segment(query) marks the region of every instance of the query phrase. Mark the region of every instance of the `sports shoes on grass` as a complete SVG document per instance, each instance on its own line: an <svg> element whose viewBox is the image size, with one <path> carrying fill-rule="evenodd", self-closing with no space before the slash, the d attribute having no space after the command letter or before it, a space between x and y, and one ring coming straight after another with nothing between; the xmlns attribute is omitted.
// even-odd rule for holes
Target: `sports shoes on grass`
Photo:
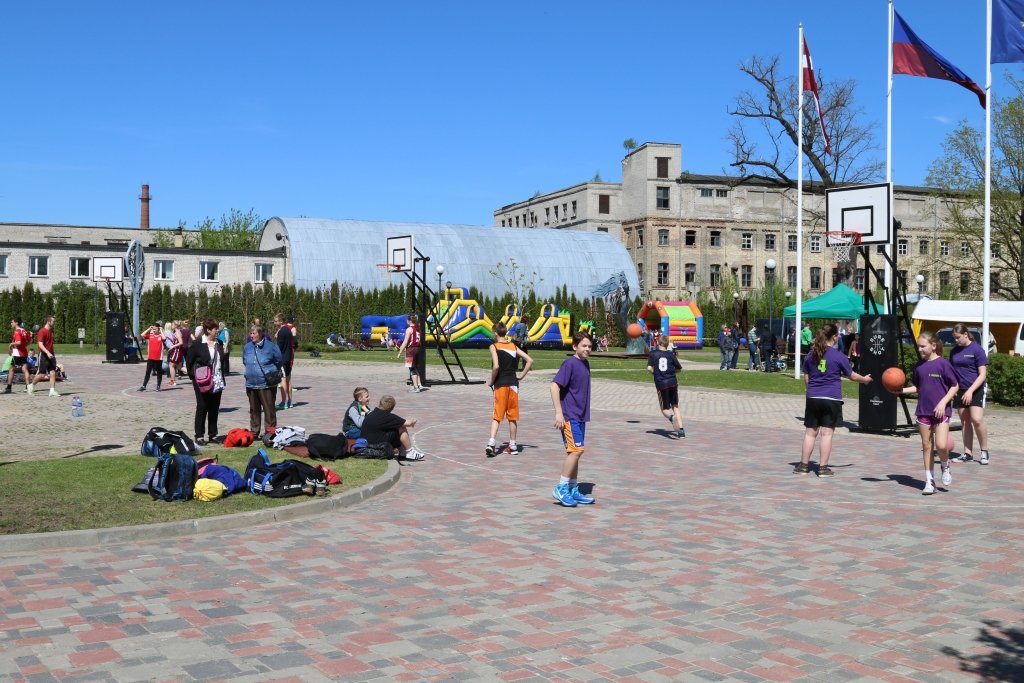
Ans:
<svg viewBox="0 0 1024 683"><path fill-rule="evenodd" d="M793 472L795 474L799 474L803 475L809 473L809 468L807 464L799 463L794 467Z"/></svg>
<svg viewBox="0 0 1024 683"><path fill-rule="evenodd" d="M588 496L581 493L578 486L572 488L570 493L575 501L580 504L593 504L596 500L592 497Z"/></svg>
<svg viewBox="0 0 1024 683"><path fill-rule="evenodd" d="M980 453L979 463L982 465L989 465L989 452L983 449Z"/></svg>
<svg viewBox="0 0 1024 683"><path fill-rule="evenodd" d="M567 485L563 484L559 484L554 487L552 491L552 495L556 501L560 502L563 506L572 507L576 506L577 502L573 496L571 491Z"/></svg>
<svg viewBox="0 0 1024 683"><path fill-rule="evenodd" d="M819 466L817 473L819 477L829 477L834 476L834 473L829 466Z"/></svg>
<svg viewBox="0 0 1024 683"><path fill-rule="evenodd" d="M952 480L951 467L947 466L942 468L941 479L943 485L948 486L952 484L953 478Z"/></svg>
<svg viewBox="0 0 1024 683"><path fill-rule="evenodd" d="M935 488L934 483L932 479L928 479L925 483L924 487L922 491L922 495L931 495L935 493Z"/></svg>

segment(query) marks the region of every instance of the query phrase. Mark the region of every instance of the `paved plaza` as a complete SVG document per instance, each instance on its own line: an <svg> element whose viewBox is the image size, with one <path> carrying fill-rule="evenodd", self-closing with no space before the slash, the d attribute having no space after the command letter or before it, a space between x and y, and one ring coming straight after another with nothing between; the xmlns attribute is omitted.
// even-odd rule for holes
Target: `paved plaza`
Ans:
<svg viewBox="0 0 1024 683"><path fill-rule="evenodd" d="M927 681L1024 680L1024 486L1015 465L1024 457L1024 413L989 410L993 465L955 464L953 486L925 498L918 439L837 432L831 479L790 474L799 454L803 397L705 390L683 392L686 439L669 438L652 386L597 378L580 479L592 485L597 505L563 509L550 497L564 454L553 421L548 388L553 371L533 372L522 387L521 453L488 459L482 454L490 418L491 393L484 385L436 386L420 394L407 393L401 366L302 359L295 368L298 407L280 414L279 423L335 433L356 384L398 397L397 414L420 419L414 438L427 460L402 466L395 486L359 505L280 522L207 533L31 550L0 536L0 681ZM137 393L143 367L110 365L87 357L71 359L62 398L0 396L4 435L1 461L135 453L146 430L154 424L190 430L194 400L191 387ZM232 376L223 402L222 431L248 422L240 376ZM70 418L70 391L85 397L86 417ZM846 402L845 417L856 421L856 402Z"/></svg>

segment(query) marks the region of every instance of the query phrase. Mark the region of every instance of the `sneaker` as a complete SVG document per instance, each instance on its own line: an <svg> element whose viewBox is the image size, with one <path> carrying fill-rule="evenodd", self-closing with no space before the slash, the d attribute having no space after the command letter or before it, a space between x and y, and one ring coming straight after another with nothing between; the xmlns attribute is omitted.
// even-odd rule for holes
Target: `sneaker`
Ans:
<svg viewBox="0 0 1024 683"><path fill-rule="evenodd" d="M317 482L315 489L315 496L326 496L328 493L328 485L323 482Z"/></svg>
<svg viewBox="0 0 1024 683"><path fill-rule="evenodd" d="M286 405L287 410L288 409L291 409L295 407L293 402L292 401L288 401Z"/></svg>
<svg viewBox="0 0 1024 683"><path fill-rule="evenodd" d="M495 444L491 443L488 443L485 448L485 453L487 457L494 457L497 453Z"/></svg>
<svg viewBox="0 0 1024 683"><path fill-rule="evenodd" d="M572 492L566 484L559 484L554 487L552 491L552 495L556 501L560 502L563 506L570 507L574 507L578 504L573 496Z"/></svg>
<svg viewBox="0 0 1024 683"><path fill-rule="evenodd" d="M12 385L8 384L4 390L3 392L4 394L8 394L12 393Z"/></svg>
<svg viewBox="0 0 1024 683"><path fill-rule="evenodd" d="M207 445L206 444L206 442L204 438L198 436L193 439L196 445L201 446Z"/></svg>
<svg viewBox="0 0 1024 683"><path fill-rule="evenodd" d="M581 493L578 486L576 486L571 489L570 493L573 499L576 503L583 504L592 504L596 501L593 497L587 496Z"/></svg>
<svg viewBox="0 0 1024 683"><path fill-rule="evenodd" d="M971 453L963 453L951 458L950 457L950 461L963 463L964 462L970 462L974 460Z"/></svg>
<svg viewBox="0 0 1024 683"><path fill-rule="evenodd" d="M317 488L316 483L307 479L301 488L301 492L306 495L313 496L316 494Z"/></svg>
<svg viewBox="0 0 1024 683"><path fill-rule="evenodd" d="M988 451L982 450L980 453L979 464L988 466L989 462L989 455Z"/></svg>
<svg viewBox="0 0 1024 683"><path fill-rule="evenodd" d="M952 484L952 480L951 467L947 466L942 468L941 481L944 486L948 486Z"/></svg>
<svg viewBox="0 0 1024 683"><path fill-rule="evenodd" d="M54 389L50 389L48 393L48 396L55 397L59 397L61 394L57 391Z"/></svg>
<svg viewBox="0 0 1024 683"><path fill-rule="evenodd" d="M277 410L283 410L287 409L287 403L283 402L279 403L278 402L275 406Z"/></svg>
<svg viewBox="0 0 1024 683"><path fill-rule="evenodd" d="M414 448L406 451L405 459L409 461L420 461L424 459L425 455L424 453Z"/></svg>
<svg viewBox="0 0 1024 683"><path fill-rule="evenodd" d="M922 491L922 495L931 495L935 493L934 483L932 479L928 479L925 483L924 487Z"/></svg>
<svg viewBox="0 0 1024 683"><path fill-rule="evenodd" d="M138 392L145 392L146 390L146 386L144 385L139 387ZM8 392L9 394L9 391Z"/></svg>
<svg viewBox="0 0 1024 683"><path fill-rule="evenodd" d="M34 395L35 389L34 384L28 384L26 390L28 395L30 396Z"/></svg>
<svg viewBox="0 0 1024 683"><path fill-rule="evenodd" d="M793 470L793 474L799 474L803 475L808 474L809 470L809 465L801 462L796 465Z"/></svg>
<svg viewBox="0 0 1024 683"><path fill-rule="evenodd" d="M829 477L834 476L834 473L829 466L819 466L817 473L819 477Z"/></svg>
<svg viewBox="0 0 1024 683"><path fill-rule="evenodd" d="M161 391L161 386L158 384L156 387L156 391L159 392Z"/></svg>
<svg viewBox="0 0 1024 683"><path fill-rule="evenodd" d="M681 427L682 428L679 428L677 433L678 437L683 438L685 438L686 434L685 429Z"/></svg>

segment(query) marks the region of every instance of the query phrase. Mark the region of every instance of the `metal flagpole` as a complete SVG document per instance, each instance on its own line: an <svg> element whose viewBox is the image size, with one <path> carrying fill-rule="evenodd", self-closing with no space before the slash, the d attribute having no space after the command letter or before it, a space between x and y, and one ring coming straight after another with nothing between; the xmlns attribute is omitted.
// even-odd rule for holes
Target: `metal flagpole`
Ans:
<svg viewBox="0 0 1024 683"><path fill-rule="evenodd" d="M796 318L794 340L794 357L793 362L795 379L800 379L800 358L802 319L803 241L803 113L804 69L810 66L805 61L803 30L801 22L798 29L798 52L799 76L797 80L798 96L798 152L797 215L796 219L797 227L797 251ZM785 338L785 324L783 315L783 338Z"/></svg>
<svg viewBox="0 0 1024 683"><path fill-rule="evenodd" d="M889 197L889 217L890 223L894 218L893 210L892 175L892 104L894 9L893 0L888 1L888 47L887 70L887 116L886 133L887 137L886 148L886 183L890 186ZM887 257L884 271L885 312L889 312L889 287L892 278L890 265L892 257L891 225L886 227L891 239L883 246ZM867 288L868 281L867 276L864 281Z"/></svg>
<svg viewBox="0 0 1024 683"><path fill-rule="evenodd" d="M985 119L985 161L984 220L984 235L983 246L984 252L982 314L982 339L981 344L987 353L989 349L990 305L991 288L990 284L991 262L991 116L992 102L991 91L992 79L991 62L992 24L992 0L987 0L986 47L986 79L985 92L986 96Z"/></svg>

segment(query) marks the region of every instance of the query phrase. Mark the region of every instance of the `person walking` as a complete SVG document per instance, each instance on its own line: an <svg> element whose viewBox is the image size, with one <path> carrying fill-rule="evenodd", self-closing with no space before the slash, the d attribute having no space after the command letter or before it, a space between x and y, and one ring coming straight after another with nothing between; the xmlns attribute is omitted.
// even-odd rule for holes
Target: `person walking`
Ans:
<svg viewBox="0 0 1024 683"><path fill-rule="evenodd" d="M146 391L151 374L156 374L156 391L161 391L163 372L162 368L165 338L158 324L153 324L141 336L147 345L147 362L144 380L138 391L142 392Z"/></svg>
<svg viewBox="0 0 1024 683"><path fill-rule="evenodd" d="M292 400L292 386L291 377L294 359L294 346L293 341L294 337L291 326L288 325L283 314L277 313L274 318L274 323L277 329L276 336L276 342L281 355L281 365L282 375L279 387L281 401L275 406L279 411L293 407Z"/></svg>
<svg viewBox="0 0 1024 683"><path fill-rule="evenodd" d="M193 341L186 353L186 367L191 378L196 400L196 407L194 419L194 442L200 446L205 445L207 434L211 443L215 442L218 437L218 418L222 395L225 385L223 371L223 349L217 338L218 328L215 320L208 318L202 322L204 334ZM196 381L196 373L199 368L209 368L212 375L212 385L202 385Z"/></svg>
<svg viewBox="0 0 1024 683"><path fill-rule="evenodd" d="M730 369L737 369L738 364L739 348L740 345L739 340L742 335L740 325L738 321L735 321L730 329L733 342L732 354L731 356Z"/></svg>
<svg viewBox="0 0 1024 683"><path fill-rule="evenodd" d="M757 337L757 328L753 324L747 334L748 353L749 355L747 371L756 370L759 364Z"/></svg>
<svg viewBox="0 0 1024 683"><path fill-rule="evenodd" d="M508 419L510 439L502 454L513 454L519 452L516 440L519 415L519 382L529 373L534 360L506 336L507 330L505 324L499 321L493 325L495 340L489 347L491 362L491 373L486 385L492 389L493 401L493 411L489 437L485 450L486 457L493 457L497 454L496 445L496 437L503 419ZM523 370L517 371L520 361L524 363Z"/></svg>
<svg viewBox="0 0 1024 683"><path fill-rule="evenodd" d="M30 394L34 393L34 385L42 380L49 380L49 396L54 397L60 396L55 387L56 381L57 362L54 351L53 327L55 319L52 315L47 317L44 325L39 331L37 336L38 356L38 368L32 384L28 385L28 390Z"/></svg>
<svg viewBox="0 0 1024 683"><path fill-rule="evenodd" d="M274 341L267 338L261 325L255 323L250 329L250 339L243 348L244 379L249 406L250 430L254 436L259 437L261 433L261 420L267 433L274 434L277 420L275 401L275 393L281 380L282 360L280 348Z"/></svg>
<svg viewBox="0 0 1024 683"><path fill-rule="evenodd" d="M165 356L167 366L168 380L169 387L177 384L177 377L180 371L187 347L183 345L182 339L178 329L180 325L180 321L167 321L163 328Z"/></svg>
<svg viewBox="0 0 1024 683"><path fill-rule="evenodd" d="M953 408L957 410L962 427L963 453L951 460L955 462L968 462L974 459L972 455L974 436L977 435L980 452L978 462L983 465L989 465L989 459L987 427L984 418L988 359L986 352L978 343L974 342L966 325L958 322L953 328L952 334L955 345L951 350L949 359L958 380L958 391L953 400Z"/></svg>
<svg viewBox="0 0 1024 683"><path fill-rule="evenodd" d="M677 373L681 370L681 366L674 352L670 350L671 344L668 338L663 336L659 341L659 348L650 354L647 371L653 374L662 414L669 420L674 432L679 439L685 437L685 430L682 425L681 414L679 407Z"/></svg>
<svg viewBox="0 0 1024 683"><path fill-rule="evenodd" d="M7 373L7 383L3 393L12 394L13 376L20 369L23 375L25 383L29 386L28 344L31 336L23 327L21 318L15 317L10 320L12 331L12 340L9 347L12 364Z"/></svg>
<svg viewBox="0 0 1024 683"><path fill-rule="evenodd" d="M792 471L796 474L807 474L816 438L820 435L818 477L833 476L833 472L828 465L832 450L834 431L843 422L842 409L843 402L841 380L843 376L862 384L869 384L872 380L870 375L861 375L853 371L846 356L839 352L835 347L838 342L838 328L832 324L825 324L805 355L802 368L806 391L804 423L805 428L800 461Z"/></svg>
<svg viewBox="0 0 1024 683"><path fill-rule="evenodd" d="M579 462L585 450L585 427L590 418L591 379L588 359L592 348L592 341L586 333L578 331L572 337L573 354L562 363L551 383L550 390L555 415L554 426L561 434L566 453L558 483L552 491L552 496L564 506L574 507L578 504L591 504L595 502L594 498L581 492L578 485Z"/></svg>
<svg viewBox="0 0 1024 683"><path fill-rule="evenodd" d="M421 339L417 315L413 314L408 316L407 327L401 344L398 350L397 357L401 357L405 352L405 365L408 370L412 385L411 392L419 392L423 389L417 366L417 358L421 345Z"/></svg>

